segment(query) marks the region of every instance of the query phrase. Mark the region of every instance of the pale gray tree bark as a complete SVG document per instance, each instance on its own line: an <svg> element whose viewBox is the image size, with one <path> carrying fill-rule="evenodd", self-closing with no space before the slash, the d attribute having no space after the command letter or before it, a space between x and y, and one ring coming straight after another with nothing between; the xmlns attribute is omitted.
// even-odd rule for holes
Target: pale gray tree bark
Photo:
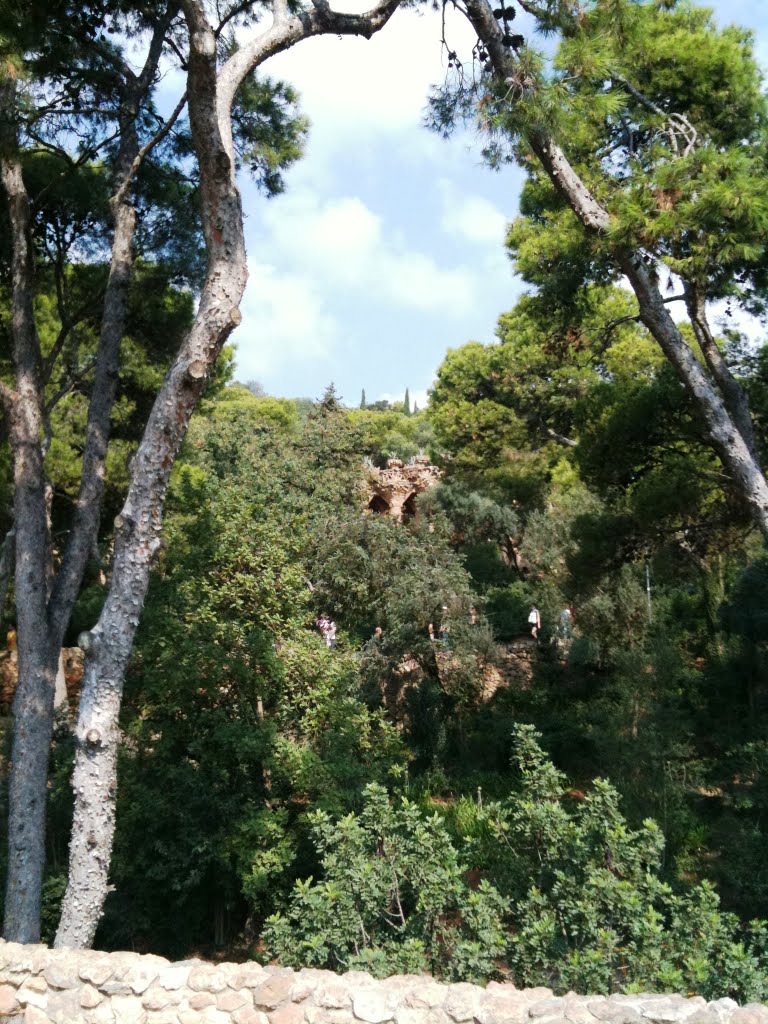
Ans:
<svg viewBox="0 0 768 1024"><path fill-rule="evenodd" d="M58 653L47 644L47 587L50 547L42 448L43 418L40 383L41 373L40 346L33 312L33 255L30 209L18 155L17 140L15 83L11 80L0 88L0 178L7 196L10 226L13 239L12 270L12 324L15 391L6 395L10 443L13 454L15 541L15 579L19 681L12 705L15 722L9 783L8 883L6 893L6 920L12 923L5 936L15 941L34 942L39 937L39 912L29 915L28 907L39 907L42 878L42 861L30 854L38 847L38 836L44 835L48 756L53 722L52 705Z"/></svg>
<svg viewBox="0 0 768 1024"><path fill-rule="evenodd" d="M58 574L53 572L49 518L49 489L45 478L44 458L48 428L45 405L46 367L43 362L33 311L34 279L30 201L23 178L19 149L15 82L7 82L0 95L0 172L9 207L13 254L12 323L15 388L4 395L9 421L9 440L14 462L15 592L17 616L18 684L13 704L14 731L9 778L8 849L4 934L9 941L34 942L39 940L41 893L45 854L45 820L48 761L53 726L56 686L61 646L90 552L95 545L101 511L107 444L118 373L119 346L124 332L126 299L131 275L135 214L128 189L140 156L136 123L158 69L165 33L175 10L170 6L153 34L144 68L138 77L126 64L119 116L120 139L111 206L114 226L111 258L89 410L80 489L73 523Z"/></svg>
<svg viewBox="0 0 768 1024"><path fill-rule="evenodd" d="M91 638L82 687L76 734L76 760L73 781L75 800L68 883L55 945L82 948L92 944L106 897L115 823L115 801L120 709L124 678L148 585L151 565L159 543L163 506L170 474L191 416L223 346L240 320L239 307L248 277L240 196L235 177L231 113L235 94L246 75L272 55L314 35L327 33L371 36L386 24L400 0L385 0L364 15L336 13L319 0L310 10L293 15L284 0L274 2L272 25L217 68L217 38L201 0L181 0L189 34L187 93L192 133L198 161L203 224L208 259L206 275L195 320L154 403L132 470L127 499L116 521L115 557L107 599Z"/></svg>
<svg viewBox="0 0 768 1024"><path fill-rule="evenodd" d="M702 324L703 306L689 305L695 316L694 328L711 376L706 372L674 322L640 248L634 251L623 246L615 246L612 254L616 264L628 280L637 298L640 320L648 329L677 373L704 425L706 438L729 474L734 488L748 507L755 524L768 539L768 484L755 454L752 427L745 395L730 373L714 341L710 344ZM608 233L611 216L582 180L555 139L542 127L527 133L528 142L554 187L588 231L600 234ZM465 13L488 53L494 74L505 89L508 78L514 80L518 69L514 53L503 44L504 32L495 18L489 0L464 0Z"/></svg>

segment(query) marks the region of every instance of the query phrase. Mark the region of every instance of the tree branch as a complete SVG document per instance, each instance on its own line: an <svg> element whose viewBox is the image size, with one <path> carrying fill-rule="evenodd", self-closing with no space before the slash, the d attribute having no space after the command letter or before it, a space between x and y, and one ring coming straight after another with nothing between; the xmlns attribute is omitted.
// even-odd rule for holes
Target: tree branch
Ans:
<svg viewBox="0 0 768 1024"><path fill-rule="evenodd" d="M384 0L363 14L349 14L333 11L326 0L316 0L311 10L291 15L285 0L277 0L273 5L273 25L233 54L219 71L219 111L230 110L237 90L247 75L266 59L288 48L300 39L322 34L357 35L369 38L384 26L400 4L401 0ZM231 135L229 140L225 139L231 153Z"/></svg>
<svg viewBox="0 0 768 1024"><path fill-rule="evenodd" d="M170 132L186 105L187 95L185 90L174 110L168 119L158 131L137 153L118 190L115 194L115 201L123 202L132 181L145 158Z"/></svg>
<svg viewBox="0 0 768 1024"><path fill-rule="evenodd" d="M750 451L754 454L756 450L754 433L747 394L731 372L712 334L706 314L706 295L702 286L692 282L686 282L684 298L692 327L703 356L722 394L733 419Z"/></svg>
<svg viewBox="0 0 768 1024"><path fill-rule="evenodd" d="M764 536L768 537L768 486L761 467L731 415L718 382L710 379L668 312L654 276L646 265L641 246L610 245L610 251L615 263L627 278L637 298L640 317L677 373L705 425L708 441L730 474L736 488L750 508L754 519ZM527 141L559 195L563 198L587 232L605 236L610 233L612 216L584 183L546 127L533 127L527 134ZM467 15L478 37L484 42L499 88L517 72L517 63L505 45L501 29L487 0L466 0Z"/></svg>
<svg viewBox="0 0 768 1024"><path fill-rule="evenodd" d="M136 212L129 198L130 183L143 158L138 142L137 119L160 62L167 31L178 10L175 0L170 0L164 16L155 25L143 69L137 76L129 69L123 68L128 83L122 95L119 116L120 145L114 179L116 187L110 201L114 227L109 273L104 298L104 306L88 414L80 484L70 533L48 607L49 626L59 645L70 616L88 559L97 535L101 512L111 417L119 375L119 352L124 332L128 293L133 273L133 242L136 224ZM171 129L171 120L145 145L146 153ZM58 401L68 392L68 388L58 396ZM182 108L178 104L174 119Z"/></svg>

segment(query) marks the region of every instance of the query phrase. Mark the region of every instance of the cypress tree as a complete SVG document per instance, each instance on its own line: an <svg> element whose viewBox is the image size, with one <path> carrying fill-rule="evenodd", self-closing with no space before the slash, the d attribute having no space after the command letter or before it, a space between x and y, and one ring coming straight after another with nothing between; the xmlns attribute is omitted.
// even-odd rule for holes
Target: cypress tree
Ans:
<svg viewBox="0 0 768 1024"><path fill-rule="evenodd" d="M361 395L361 399L359 409L363 410L367 408L366 397L365 389L363 387Z"/></svg>
<svg viewBox="0 0 768 1024"><path fill-rule="evenodd" d="M404 411L405 415L410 416L411 414L409 393L409 389L407 387L405 391L404 402Z"/></svg>

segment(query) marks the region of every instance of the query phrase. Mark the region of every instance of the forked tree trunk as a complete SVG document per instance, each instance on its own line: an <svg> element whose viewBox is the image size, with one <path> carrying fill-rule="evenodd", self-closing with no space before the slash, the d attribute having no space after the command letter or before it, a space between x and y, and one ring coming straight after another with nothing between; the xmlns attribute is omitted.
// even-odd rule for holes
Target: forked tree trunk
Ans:
<svg viewBox="0 0 768 1024"><path fill-rule="evenodd" d="M370 36L387 22L400 0L386 0L366 15L340 15L319 4L310 14L291 15L286 3L276 0L273 26L217 70L216 38L200 0L181 0L190 39L187 94L193 139L198 158L203 224L209 261L195 322L157 396L132 469L127 499L117 521L115 557L107 600L92 635L82 686L76 737L76 756L73 784L75 800L68 883L55 945L83 948L92 945L109 887L108 878L114 833L120 708L124 678L149 581L150 568L159 542L163 506L170 474L193 412L223 346L240 319L239 307L248 277L240 195L235 181L230 106L245 75L268 57L311 35L329 32Z"/></svg>
<svg viewBox="0 0 768 1024"><path fill-rule="evenodd" d="M58 653L39 639L46 637L47 585L50 549L41 443L43 420L40 390L40 348L33 314L33 260L30 207L23 180L17 145L14 83L0 85L0 175L8 200L9 218L13 240L12 273L12 326L17 389L8 400L10 442L14 460L15 576L19 681L13 703L15 723L9 786L9 841L5 915L7 940L33 942L39 939L39 917L44 849L38 842L38 835L45 833L48 754L53 725L53 697Z"/></svg>
<svg viewBox="0 0 768 1024"><path fill-rule="evenodd" d="M14 459L18 685L13 704L14 736L9 777L8 859L4 931L5 939L31 943L39 939L42 877L44 868L48 762L54 717L56 685L62 642L82 580L85 565L96 540L100 516L110 422L118 376L119 348L124 332L126 302L131 276L135 214L128 189L139 153L136 120L157 69L173 7L157 24L141 76L130 75L121 94L119 149L114 178L116 190L111 203L114 230L110 266L86 434L80 490L61 568L54 578L50 555L49 490L46 484L42 443L45 377L33 311L34 260L32 251L30 202L22 176L16 124L16 99L13 81L0 89L0 136L3 186L8 198L13 248L13 328L16 389L5 396L9 411L9 440Z"/></svg>
<svg viewBox="0 0 768 1024"><path fill-rule="evenodd" d="M706 313L706 292L702 286L693 282L685 282L684 287L686 310L696 338L707 365L721 392L730 413L751 451L755 452L754 431L747 394L731 372L712 334Z"/></svg>
<svg viewBox="0 0 768 1024"><path fill-rule="evenodd" d="M706 438L729 474L734 488L749 510L756 525L768 539L768 485L753 450L752 429L745 396L730 385L739 387L711 347L701 349L713 376L709 377L673 321L640 251L616 248L613 253L615 263L628 279L637 299L640 317L676 371L704 425ZM540 128L531 131L528 141L557 192L568 204L588 232L605 233L610 225L610 215L589 190L552 137ZM487 49L495 75L501 82L514 77L517 70L516 62L502 41L504 35L487 0L466 0L466 13L476 33Z"/></svg>
<svg viewBox="0 0 768 1024"><path fill-rule="evenodd" d="M198 152L205 234L209 258L207 272L194 324L158 394L134 462L126 502L116 521L115 557L107 599L91 638L82 685L76 736L77 747L73 783L75 802L70 851L69 878L55 945L82 948L92 945L108 889L108 877L114 832L116 773L119 738L119 715L124 678L147 588L151 564L159 543L162 509L171 469L196 404L225 341L240 319L239 307L247 276L241 205L230 154L223 148L216 109L216 40L209 26L198 17L190 27L188 86L190 119Z"/></svg>

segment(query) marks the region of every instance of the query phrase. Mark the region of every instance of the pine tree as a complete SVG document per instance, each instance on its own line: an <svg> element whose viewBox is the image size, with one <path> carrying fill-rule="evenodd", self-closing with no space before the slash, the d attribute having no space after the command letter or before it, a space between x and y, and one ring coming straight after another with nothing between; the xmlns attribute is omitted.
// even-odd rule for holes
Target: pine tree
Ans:
<svg viewBox="0 0 768 1024"><path fill-rule="evenodd" d="M363 410L367 408L366 397L365 389L363 387L361 395L361 399L359 409Z"/></svg>
<svg viewBox="0 0 768 1024"><path fill-rule="evenodd" d="M404 402L404 411L405 415L410 416L411 414L410 401L409 394L409 390L407 387L405 391Z"/></svg>

